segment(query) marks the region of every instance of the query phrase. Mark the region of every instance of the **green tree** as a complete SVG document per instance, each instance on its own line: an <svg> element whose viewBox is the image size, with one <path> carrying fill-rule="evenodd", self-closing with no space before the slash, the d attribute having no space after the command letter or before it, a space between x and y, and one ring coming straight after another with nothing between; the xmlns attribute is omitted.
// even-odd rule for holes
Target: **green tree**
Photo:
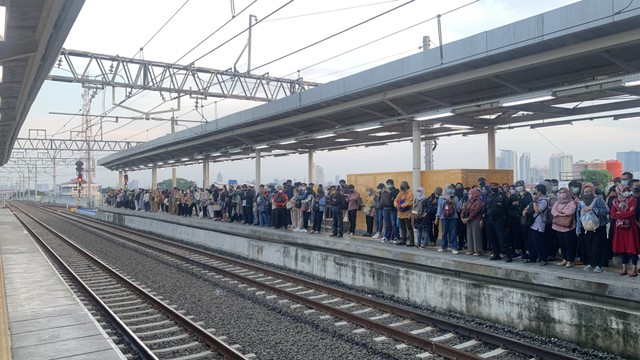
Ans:
<svg viewBox="0 0 640 360"><path fill-rule="evenodd" d="M612 174L607 170L582 170L581 175L584 181L592 182L593 180L597 180L600 185L600 189L608 189L612 180Z"/></svg>
<svg viewBox="0 0 640 360"><path fill-rule="evenodd" d="M193 181L182 178L177 178L176 181L176 187L180 189L185 189L189 187L196 187L197 183ZM172 179L168 179L162 181L157 184L157 188L160 190L171 189L172 187Z"/></svg>

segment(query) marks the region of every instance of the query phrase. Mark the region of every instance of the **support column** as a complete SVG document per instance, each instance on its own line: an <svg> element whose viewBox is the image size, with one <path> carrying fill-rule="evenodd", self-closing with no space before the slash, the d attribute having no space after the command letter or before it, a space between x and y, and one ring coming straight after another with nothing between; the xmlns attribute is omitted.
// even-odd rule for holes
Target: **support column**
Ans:
<svg viewBox="0 0 640 360"><path fill-rule="evenodd" d="M158 184L157 178L158 168L154 166L151 171L151 189L153 190L157 188L157 182Z"/></svg>
<svg viewBox="0 0 640 360"><path fill-rule="evenodd" d="M122 189L124 188L124 175L123 171L118 171L119 183L119 188Z"/></svg>
<svg viewBox="0 0 640 360"><path fill-rule="evenodd" d="M172 167L172 188L175 188L177 185L177 177L176 168L174 167ZM173 134L175 133L176 121L174 117L175 116L172 116L171 121L171 133Z"/></svg>
<svg viewBox="0 0 640 360"><path fill-rule="evenodd" d="M413 163L412 180L412 187L414 192L421 184L421 127L419 122L415 121L413 123L413 129L412 133L413 137L412 142L413 155L412 159Z"/></svg>
<svg viewBox="0 0 640 360"><path fill-rule="evenodd" d="M203 163L203 189L207 189L209 187L210 183L210 162L208 158L204 158Z"/></svg>
<svg viewBox="0 0 640 360"><path fill-rule="evenodd" d="M176 168L174 167L172 167L172 188L175 188L177 185L177 175Z"/></svg>
<svg viewBox="0 0 640 360"><path fill-rule="evenodd" d="M307 183L315 182L314 181L314 169L315 171L314 164L314 150L309 150L308 155L308 179Z"/></svg>
<svg viewBox="0 0 640 360"><path fill-rule="evenodd" d="M261 150L256 148L255 153L255 182L256 188L262 183L261 180Z"/></svg>
<svg viewBox="0 0 640 360"><path fill-rule="evenodd" d="M496 157L495 133L496 132L495 127L495 125L489 125L488 128L488 168L491 169L496 169L496 163L495 165Z"/></svg>

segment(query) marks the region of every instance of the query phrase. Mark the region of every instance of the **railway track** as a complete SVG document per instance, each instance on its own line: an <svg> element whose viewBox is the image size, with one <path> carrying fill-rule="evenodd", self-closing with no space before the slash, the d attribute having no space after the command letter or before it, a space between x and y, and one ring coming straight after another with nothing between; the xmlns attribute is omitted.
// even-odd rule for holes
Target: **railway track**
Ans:
<svg viewBox="0 0 640 360"><path fill-rule="evenodd" d="M20 208L10 208L24 227L57 265L64 270L64 276L91 298L91 304L100 308L100 312L106 315L133 351L127 357L146 359L173 359L177 360L198 359L254 359L254 354L243 355L235 349L237 345L231 346L212 334L213 330L206 330L201 324L194 321L132 281L107 264L96 258L56 231ZM36 229L25 222L25 216L36 222L40 229ZM43 229L50 235L46 237L39 234Z"/></svg>
<svg viewBox="0 0 640 360"><path fill-rule="evenodd" d="M305 314L318 314L321 320L334 321L335 326L356 325L355 333L374 333L374 342L397 341L396 348L401 349L411 346L423 350L416 354L416 358L429 358L436 355L452 359L482 359L503 357L529 359L574 359L578 358L470 327L427 315L402 306L390 304L260 266L198 249L127 229L123 230L96 220L74 216L55 211L44 209L50 213L83 224L99 234L107 234L146 250L175 263L237 285L258 296L282 303L290 303L292 308L306 306Z"/></svg>

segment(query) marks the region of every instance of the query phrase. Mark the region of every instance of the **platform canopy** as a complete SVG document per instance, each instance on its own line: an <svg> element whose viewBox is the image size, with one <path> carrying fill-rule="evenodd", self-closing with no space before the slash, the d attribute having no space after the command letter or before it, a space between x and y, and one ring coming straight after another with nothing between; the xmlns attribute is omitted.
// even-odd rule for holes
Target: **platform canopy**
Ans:
<svg viewBox="0 0 640 360"><path fill-rule="evenodd" d="M599 118L627 119L640 116L640 86L635 86L640 78L640 1L586 0L434 48L283 98L135 146L103 158L97 163L110 169L128 171L198 163L206 159L214 162L250 158L258 151L263 156L277 156L321 150L343 149L355 146L374 146L411 139L414 121L420 125L422 140L447 136L483 134L489 131L521 127L552 126Z"/></svg>
<svg viewBox="0 0 640 360"><path fill-rule="evenodd" d="M4 27L0 29L0 148L0 167L9 161L13 146L29 111L41 87L58 57L63 44L84 3L84 0L0 0L1 17L4 17Z"/></svg>

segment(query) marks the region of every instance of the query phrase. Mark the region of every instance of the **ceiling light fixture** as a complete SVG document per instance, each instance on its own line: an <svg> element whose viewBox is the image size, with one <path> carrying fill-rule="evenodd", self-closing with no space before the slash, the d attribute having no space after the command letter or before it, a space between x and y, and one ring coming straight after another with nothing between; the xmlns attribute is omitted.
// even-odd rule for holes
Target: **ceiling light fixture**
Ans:
<svg viewBox="0 0 640 360"><path fill-rule="evenodd" d="M626 87L629 87L636 86L640 85L640 76L636 76L631 78L622 80L621 84Z"/></svg>
<svg viewBox="0 0 640 360"><path fill-rule="evenodd" d="M438 110L440 111L429 112L417 114L415 115L414 120L419 121L429 120L434 119L446 117L455 115L454 114L454 113L449 110Z"/></svg>
<svg viewBox="0 0 640 360"><path fill-rule="evenodd" d="M364 127L360 128L356 128L355 131L362 132L362 131L366 131L380 128L383 126L379 125L374 125L372 126Z"/></svg>
<svg viewBox="0 0 640 360"><path fill-rule="evenodd" d="M539 93L535 94L531 94L527 96L515 97L511 99L506 99L500 103L501 106L506 107L524 104L533 103L549 100L557 98L553 92L549 92L541 94Z"/></svg>
<svg viewBox="0 0 640 360"><path fill-rule="evenodd" d="M334 132L329 134L319 135L315 136L316 139L321 139L335 136Z"/></svg>
<svg viewBox="0 0 640 360"><path fill-rule="evenodd" d="M255 146L255 149L264 149L270 147L267 145L258 145L260 146Z"/></svg>
<svg viewBox="0 0 640 360"><path fill-rule="evenodd" d="M295 140L291 140L287 141L283 141L278 144L282 145L286 145L291 144L298 142Z"/></svg>

